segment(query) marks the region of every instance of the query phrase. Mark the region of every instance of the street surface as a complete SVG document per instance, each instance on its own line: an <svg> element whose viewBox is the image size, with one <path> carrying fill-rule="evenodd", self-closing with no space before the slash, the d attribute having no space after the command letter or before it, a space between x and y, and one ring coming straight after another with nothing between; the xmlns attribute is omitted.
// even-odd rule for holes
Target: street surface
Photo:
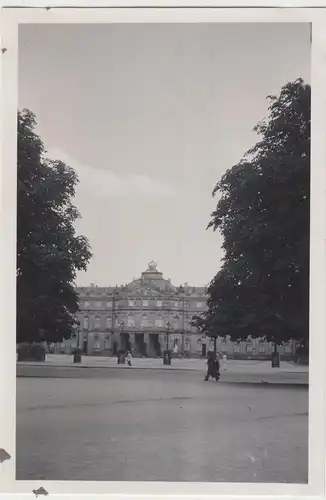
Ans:
<svg viewBox="0 0 326 500"><path fill-rule="evenodd" d="M203 374L195 370L140 370L115 368L98 370L96 376L89 376L93 369L84 369L42 367L56 373L69 370L75 373L74 378L17 377L17 431L16 476L18 480L157 481L285 482L306 483L308 478L308 387L297 385L229 384L203 381Z"/></svg>

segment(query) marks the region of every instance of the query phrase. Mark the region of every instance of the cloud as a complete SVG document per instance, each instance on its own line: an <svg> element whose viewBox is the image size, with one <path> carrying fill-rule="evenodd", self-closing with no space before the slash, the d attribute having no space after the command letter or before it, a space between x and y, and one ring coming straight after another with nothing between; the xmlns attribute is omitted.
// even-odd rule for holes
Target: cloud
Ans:
<svg viewBox="0 0 326 500"><path fill-rule="evenodd" d="M149 176L130 173L118 175L110 170L97 169L80 163L65 152L56 148L47 151L47 156L53 160L61 160L74 169L78 175L80 182L76 190L76 196L84 193L95 195L99 197L170 197L176 194L175 189L170 185L159 180L153 179Z"/></svg>

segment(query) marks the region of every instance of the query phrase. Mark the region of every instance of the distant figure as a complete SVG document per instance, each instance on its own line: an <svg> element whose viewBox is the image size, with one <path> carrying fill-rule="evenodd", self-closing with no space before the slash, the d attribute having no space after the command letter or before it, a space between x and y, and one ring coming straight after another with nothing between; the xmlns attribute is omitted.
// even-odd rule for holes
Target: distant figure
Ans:
<svg viewBox="0 0 326 500"><path fill-rule="evenodd" d="M222 362L223 370L225 371L227 368L227 358L225 353L223 353L222 358Z"/></svg>
<svg viewBox="0 0 326 500"><path fill-rule="evenodd" d="M178 355L178 346L179 345L175 344L173 349L173 353L174 355Z"/></svg>
<svg viewBox="0 0 326 500"><path fill-rule="evenodd" d="M130 351L128 351L127 358L126 356L128 366L131 367L132 365L132 355Z"/></svg>

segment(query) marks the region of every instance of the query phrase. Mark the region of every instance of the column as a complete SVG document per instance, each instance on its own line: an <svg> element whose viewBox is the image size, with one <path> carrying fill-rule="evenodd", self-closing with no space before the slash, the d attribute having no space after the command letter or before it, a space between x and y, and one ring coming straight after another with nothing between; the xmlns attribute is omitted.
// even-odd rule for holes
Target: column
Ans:
<svg viewBox="0 0 326 500"><path fill-rule="evenodd" d="M135 348L135 333L129 333L129 340L131 345L131 349L134 350Z"/></svg>

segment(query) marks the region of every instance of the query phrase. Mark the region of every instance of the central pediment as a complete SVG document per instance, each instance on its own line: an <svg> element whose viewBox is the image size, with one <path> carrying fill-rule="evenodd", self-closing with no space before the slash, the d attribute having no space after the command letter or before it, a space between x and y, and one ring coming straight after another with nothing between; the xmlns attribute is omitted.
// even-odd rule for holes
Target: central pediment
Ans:
<svg viewBox="0 0 326 500"><path fill-rule="evenodd" d="M170 280L165 279L162 272L157 269L157 264L154 260L148 263L148 268L144 271L142 273L140 278L133 281L126 285L126 289L136 293L140 293L144 295L153 296L158 296L167 293L174 293L176 289L171 283Z"/></svg>
<svg viewBox="0 0 326 500"><path fill-rule="evenodd" d="M136 293L140 293L145 296L159 296L165 293L174 293L175 289L168 280L161 279L163 280L158 280L154 282L150 280L145 280L142 278L135 280L126 285L126 289Z"/></svg>

